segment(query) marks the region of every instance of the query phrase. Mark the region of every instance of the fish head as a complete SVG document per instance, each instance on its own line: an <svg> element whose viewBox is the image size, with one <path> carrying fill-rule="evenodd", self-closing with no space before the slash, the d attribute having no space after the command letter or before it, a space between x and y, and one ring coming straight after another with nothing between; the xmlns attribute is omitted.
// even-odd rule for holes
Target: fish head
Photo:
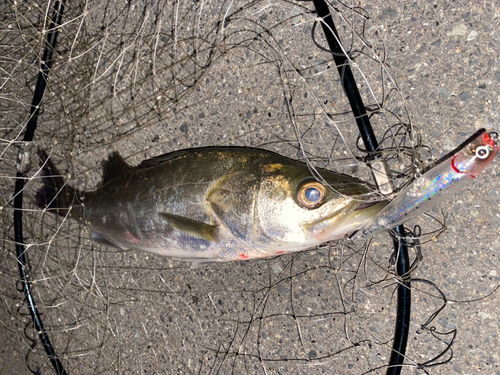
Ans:
<svg viewBox="0 0 500 375"><path fill-rule="evenodd" d="M451 160L452 167L456 172L465 174L475 178L492 162L499 151L499 147L496 139L483 129L481 129L460 146L458 150Z"/></svg>
<svg viewBox="0 0 500 375"><path fill-rule="evenodd" d="M273 249L283 252L299 251L316 246L326 241L340 238L336 235L343 221L367 198L370 191L366 185L360 181L351 177L322 170L318 179L314 177L306 164L296 164L273 166L272 171L262 177L258 191L255 210L257 231L253 237L254 246L262 250L269 251Z"/></svg>

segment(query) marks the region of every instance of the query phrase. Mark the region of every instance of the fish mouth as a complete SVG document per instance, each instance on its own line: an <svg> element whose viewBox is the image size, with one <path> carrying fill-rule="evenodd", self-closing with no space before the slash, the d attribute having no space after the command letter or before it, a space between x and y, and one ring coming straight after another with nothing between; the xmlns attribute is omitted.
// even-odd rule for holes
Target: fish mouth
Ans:
<svg viewBox="0 0 500 375"><path fill-rule="evenodd" d="M325 216L310 222L304 225L304 229L311 231L317 230L323 233L327 231L331 230L332 227L336 227L346 219L350 214L356 210L356 206L360 203L353 201L344 206L341 208L336 210ZM326 225L322 228L313 228L319 225ZM325 223L331 220L329 224Z"/></svg>
<svg viewBox="0 0 500 375"><path fill-rule="evenodd" d="M342 217L346 217L355 212L369 208L375 205L380 203L380 201L368 202L364 201L360 203L355 201L352 201L347 205L342 208L335 211L324 217L315 220L304 225L305 228L307 228L324 222L330 219L335 216L339 215L339 219ZM355 208L353 207L357 204Z"/></svg>
<svg viewBox="0 0 500 375"><path fill-rule="evenodd" d="M374 202L363 202L354 209L350 210L346 208L336 211L322 218L306 224L305 223L304 228L309 231L317 231L316 238L326 240L339 238L346 234L353 232L364 226L366 223L365 221L370 219L389 203L388 201L376 201ZM336 216L338 216L337 219L327 224L326 222ZM317 228L314 227L323 224L325 227ZM333 236L335 238L329 238Z"/></svg>
<svg viewBox="0 0 500 375"><path fill-rule="evenodd" d="M336 216L339 216L339 218L345 215L338 215L344 210L338 210L326 216L315 220L304 225L304 228L310 230L311 228L312 227L325 222Z"/></svg>

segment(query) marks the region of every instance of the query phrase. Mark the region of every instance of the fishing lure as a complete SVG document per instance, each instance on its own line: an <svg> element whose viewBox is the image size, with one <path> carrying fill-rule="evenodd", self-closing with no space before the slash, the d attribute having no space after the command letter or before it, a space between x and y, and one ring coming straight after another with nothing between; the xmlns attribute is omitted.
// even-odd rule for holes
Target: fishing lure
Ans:
<svg viewBox="0 0 500 375"><path fill-rule="evenodd" d="M493 160L499 151L498 140L498 133L487 133L484 129L480 129L453 151L439 160L422 175L418 177L408 186L399 193L396 198L385 207L351 238L355 239L371 236L380 231L393 228L428 211L463 187L467 182L476 178Z"/></svg>

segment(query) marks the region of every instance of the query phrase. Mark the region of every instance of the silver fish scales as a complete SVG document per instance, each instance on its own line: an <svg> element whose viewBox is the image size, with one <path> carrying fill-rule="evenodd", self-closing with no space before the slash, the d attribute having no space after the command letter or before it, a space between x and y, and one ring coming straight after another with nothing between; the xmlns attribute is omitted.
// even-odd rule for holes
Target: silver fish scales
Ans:
<svg viewBox="0 0 500 375"><path fill-rule="evenodd" d="M96 241L123 249L136 249L193 262L193 268L209 262L261 258L313 248L329 240L338 239L359 228L385 204L362 205L373 193L367 184L352 177L324 170L319 171L326 184L316 180L307 165L266 150L237 147L213 147L178 151L145 161L135 168L130 168L118 153L113 153L103 165L103 186L92 192L79 192L64 184L51 160L41 151L44 174L44 188L36 195L39 205L59 214L77 219L88 227Z"/></svg>

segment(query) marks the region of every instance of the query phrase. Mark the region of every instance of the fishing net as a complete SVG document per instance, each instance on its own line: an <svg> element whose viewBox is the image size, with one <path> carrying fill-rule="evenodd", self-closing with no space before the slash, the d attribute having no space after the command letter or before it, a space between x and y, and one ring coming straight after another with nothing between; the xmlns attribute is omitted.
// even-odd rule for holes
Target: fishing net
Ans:
<svg viewBox="0 0 500 375"><path fill-rule="evenodd" d="M135 1L123 2L91 1L66 4L35 139L35 146L45 150L69 185L83 191L95 189L101 180L101 161L115 149L133 166L150 157L184 148L233 145L265 148L319 167L356 176L374 184L365 159L366 154L312 3L280 1L229 2ZM306 252L262 260L220 263L191 271L189 264L137 251L124 251L95 244L86 229L73 220L55 216L37 207L34 195L43 184L35 151L24 189L23 227L33 295L54 349L69 374L361 374L386 372L394 336L397 284L402 280L394 274L392 241L386 233L367 241L337 241ZM492 4L480 3L471 12L459 6L381 2L360 4L331 2L333 17L384 155L393 173L396 191L434 158L456 146L476 129L498 122L498 73L498 21ZM493 185L499 168L495 164L459 197L407 226L422 237L410 249L417 266L414 271L412 317L404 373L496 373L499 322L494 310L498 280L498 189ZM0 254L2 365L6 373L54 373L32 324L18 275L12 219L17 157L27 146L22 142L53 6L53 2L6 2L1 5L1 87L0 186L2 237ZM454 362L435 366L451 358L453 342ZM454 302L441 311L445 298Z"/></svg>

